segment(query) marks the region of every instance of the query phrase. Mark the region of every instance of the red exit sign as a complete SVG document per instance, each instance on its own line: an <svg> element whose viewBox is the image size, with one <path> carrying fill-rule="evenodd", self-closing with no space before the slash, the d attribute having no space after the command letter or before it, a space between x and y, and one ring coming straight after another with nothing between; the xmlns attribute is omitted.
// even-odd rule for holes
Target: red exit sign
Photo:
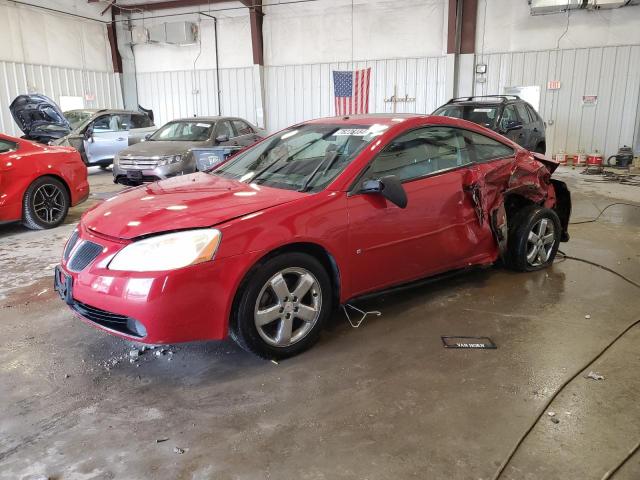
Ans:
<svg viewBox="0 0 640 480"><path fill-rule="evenodd" d="M561 82L558 80L552 80L548 82L547 87L548 90L559 90L561 86Z"/></svg>

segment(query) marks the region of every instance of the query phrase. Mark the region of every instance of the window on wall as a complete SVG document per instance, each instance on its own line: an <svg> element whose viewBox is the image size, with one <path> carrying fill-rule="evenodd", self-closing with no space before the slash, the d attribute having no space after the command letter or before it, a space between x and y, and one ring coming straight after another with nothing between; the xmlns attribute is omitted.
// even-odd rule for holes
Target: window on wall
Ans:
<svg viewBox="0 0 640 480"><path fill-rule="evenodd" d="M410 180L431 174L465 165L470 163L469 154L465 140L461 130L447 127L426 127L409 132L399 136L388 145L376 158L372 163L367 174L367 178L377 178L389 175L395 175L402 181Z"/></svg>
<svg viewBox="0 0 640 480"><path fill-rule="evenodd" d="M469 131L465 131L465 136L472 149L474 150L476 162L481 163L514 156L514 149L484 135Z"/></svg>

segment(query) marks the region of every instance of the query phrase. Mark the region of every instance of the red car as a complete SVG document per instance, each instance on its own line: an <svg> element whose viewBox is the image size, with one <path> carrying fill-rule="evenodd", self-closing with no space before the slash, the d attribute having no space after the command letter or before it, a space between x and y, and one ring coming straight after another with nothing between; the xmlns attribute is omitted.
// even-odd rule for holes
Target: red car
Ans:
<svg viewBox="0 0 640 480"><path fill-rule="evenodd" d="M62 223L66 217L69 208L83 202L89 196L89 185L87 179L87 170L77 151L73 148L48 146L0 134L0 224L9 222L22 221L25 226L32 229L43 229L56 227Z"/></svg>
<svg viewBox="0 0 640 480"><path fill-rule="evenodd" d="M317 339L333 308L358 296L454 269L493 264L500 258L515 270L532 271L551 265L560 242L568 240L567 229L571 206L570 195L564 183L549 178L558 164L523 149L495 132L470 122L438 116L368 115L321 119L298 124L269 137L211 171L177 177L131 189L87 211L66 246L55 279L57 292L86 321L116 335L140 342L159 344L231 337L244 348L266 358L285 358L309 348Z"/></svg>

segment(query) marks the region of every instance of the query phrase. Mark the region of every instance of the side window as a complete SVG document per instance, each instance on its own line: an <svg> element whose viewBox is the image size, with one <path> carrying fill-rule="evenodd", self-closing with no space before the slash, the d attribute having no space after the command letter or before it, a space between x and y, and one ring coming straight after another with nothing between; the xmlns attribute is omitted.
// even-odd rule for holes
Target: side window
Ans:
<svg viewBox="0 0 640 480"><path fill-rule="evenodd" d="M540 121L539 120L539 116L535 110L529 105L527 105L527 109L529 113L532 122Z"/></svg>
<svg viewBox="0 0 640 480"><path fill-rule="evenodd" d="M518 103L520 104L516 104L517 111L520 118L523 124L527 124L532 122L531 118L525 104L523 103Z"/></svg>
<svg viewBox="0 0 640 480"><path fill-rule="evenodd" d="M501 123L500 121L500 126L502 130L506 130L508 126L511 122L519 121L516 111L513 105L507 105L504 109L502 116Z"/></svg>
<svg viewBox="0 0 640 480"><path fill-rule="evenodd" d="M100 117L93 121L93 129L94 133L114 132L128 130L129 126L129 115L121 115L113 114L111 115L104 115Z"/></svg>
<svg viewBox="0 0 640 480"><path fill-rule="evenodd" d="M510 157L514 155L514 149L484 135L469 131L464 134L474 150L476 162L482 163L502 158Z"/></svg>
<svg viewBox="0 0 640 480"><path fill-rule="evenodd" d="M428 127L411 131L396 138L374 159L367 174L367 178L377 178L389 175L396 175L401 181L405 181L468 164L470 162L465 140L460 130L446 127Z"/></svg>
<svg viewBox="0 0 640 480"><path fill-rule="evenodd" d="M131 117L131 121L130 128L132 129L147 128L152 126L150 118L148 116L140 114L132 114Z"/></svg>
<svg viewBox="0 0 640 480"><path fill-rule="evenodd" d="M216 136L226 135L230 138L232 138L236 136L233 130L229 121L220 121L217 125L217 131Z"/></svg>
<svg viewBox="0 0 640 480"><path fill-rule="evenodd" d="M238 136L245 135L249 135L255 133L253 129L246 123L244 121L238 120L233 120L233 126Z"/></svg>
<svg viewBox="0 0 640 480"><path fill-rule="evenodd" d="M7 141L9 140L0 139L0 153L6 153L17 149L17 145L15 142Z"/></svg>

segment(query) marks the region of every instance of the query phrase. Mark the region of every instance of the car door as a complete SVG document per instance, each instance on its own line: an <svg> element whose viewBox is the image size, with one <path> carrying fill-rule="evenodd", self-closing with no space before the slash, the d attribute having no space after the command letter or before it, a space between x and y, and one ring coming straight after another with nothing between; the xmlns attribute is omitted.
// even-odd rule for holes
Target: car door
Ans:
<svg viewBox="0 0 640 480"><path fill-rule="evenodd" d="M526 147L526 132L523 124L523 128L515 129L510 129L514 124L516 122L523 122L518 115L514 104L509 104L504 107L499 126L500 133L501 133L516 143Z"/></svg>
<svg viewBox="0 0 640 480"><path fill-rule="evenodd" d="M517 103L516 108L518 115L523 125L524 141L523 146L529 150L534 150L536 146L536 136L534 131L535 125L528 111L525 103Z"/></svg>
<svg viewBox="0 0 640 480"><path fill-rule="evenodd" d="M128 134L129 116L118 114L105 114L95 119L91 124L92 134L84 141L85 151L89 164L102 164L107 163L114 158L115 154L122 150L128 146Z"/></svg>
<svg viewBox="0 0 640 480"><path fill-rule="evenodd" d="M237 136L238 145L243 146L250 146L261 138L251 126L244 121L240 119L233 119L232 124Z"/></svg>
<svg viewBox="0 0 640 480"><path fill-rule="evenodd" d="M529 113L532 123L531 144L534 149L540 144L545 144L545 125L543 120L533 108L532 106L527 104L526 107ZM544 154L546 152L540 152Z"/></svg>
<svg viewBox="0 0 640 480"><path fill-rule="evenodd" d="M472 257L480 258L485 251L476 248L479 242L467 225L477 221L473 203L465 188L472 166L466 141L460 129L438 126L421 128L402 134L388 144L375 158L356 182L348 197L349 229L348 239L351 270L350 278L353 294L359 294L427 276L463 265ZM363 180L376 179L393 174L402 181L408 200L406 208L400 208L378 195L358 193Z"/></svg>

